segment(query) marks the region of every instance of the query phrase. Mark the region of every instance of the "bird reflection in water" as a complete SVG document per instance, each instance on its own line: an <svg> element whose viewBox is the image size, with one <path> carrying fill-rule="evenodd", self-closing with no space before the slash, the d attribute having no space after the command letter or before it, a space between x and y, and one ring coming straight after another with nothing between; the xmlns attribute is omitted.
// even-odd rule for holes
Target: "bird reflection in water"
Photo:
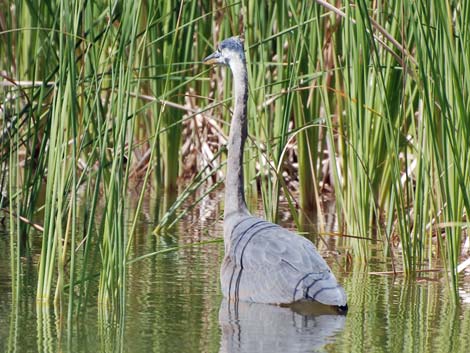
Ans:
<svg viewBox="0 0 470 353"><path fill-rule="evenodd" d="M220 353L245 352L281 352L285 353L292 352L311 352L316 349L320 349L328 343L334 341L335 336L344 329L346 317L334 308L317 303L297 303L288 308L274 305L245 302L230 302L224 299L219 310L219 322L222 333L220 349Z"/></svg>

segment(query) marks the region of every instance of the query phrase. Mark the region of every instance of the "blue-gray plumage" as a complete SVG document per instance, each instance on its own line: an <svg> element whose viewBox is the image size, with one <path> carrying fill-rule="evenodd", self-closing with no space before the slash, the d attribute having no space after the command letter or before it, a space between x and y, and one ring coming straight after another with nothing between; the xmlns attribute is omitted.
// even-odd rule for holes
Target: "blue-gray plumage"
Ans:
<svg viewBox="0 0 470 353"><path fill-rule="evenodd" d="M339 284L328 266L310 241L277 225L252 216L247 208L244 196L243 163L243 151L247 133L247 106L248 90L246 61L242 42L237 36L221 41L216 52L204 59L204 63L226 65L232 70L234 85L234 108L228 143L227 171L225 185L224 233L225 255L221 270L221 285L224 296L230 300L237 300L276 304L288 304L301 300L314 300L327 305L337 306L342 310L347 310L347 301L345 291Z"/></svg>

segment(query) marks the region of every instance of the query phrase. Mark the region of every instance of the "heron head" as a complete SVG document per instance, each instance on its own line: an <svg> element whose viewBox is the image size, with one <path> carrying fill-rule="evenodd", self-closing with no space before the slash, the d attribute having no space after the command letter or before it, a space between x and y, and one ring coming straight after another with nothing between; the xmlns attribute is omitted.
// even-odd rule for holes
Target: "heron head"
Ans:
<svg viewBox="0 0 470 353"><path fill-rule="evenodd" d="M243 41L238 37L231 37L220 42L216 51L204 59L203 62L205 64L230 65L233 61L243 61L245 57L243 43Z"/></svg>

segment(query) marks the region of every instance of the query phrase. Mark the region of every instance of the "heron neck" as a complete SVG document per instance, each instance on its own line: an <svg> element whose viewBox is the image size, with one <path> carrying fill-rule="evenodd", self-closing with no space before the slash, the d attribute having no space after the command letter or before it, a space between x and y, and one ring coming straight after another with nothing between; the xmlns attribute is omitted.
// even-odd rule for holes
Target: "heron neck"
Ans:
<svg viewBox="0 0 470 353"><path fill-rule="evenodd" d="M228 145L227 171L225 185L225 206L224 213L226 219L228 215L234 214L248 213L244 193L243 153L245 141L247 137L247 109L248 89L247 72L245 58L241 56L240 60L231 63L230 68L233 75L234 99L234 107L230 130Z"/></svg>

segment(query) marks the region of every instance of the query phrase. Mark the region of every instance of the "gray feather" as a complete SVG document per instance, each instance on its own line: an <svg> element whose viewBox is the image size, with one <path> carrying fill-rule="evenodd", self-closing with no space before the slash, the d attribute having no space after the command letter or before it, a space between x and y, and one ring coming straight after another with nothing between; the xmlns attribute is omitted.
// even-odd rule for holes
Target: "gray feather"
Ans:
<svg viewBox="0 0 470 353"><path fill-rule="evenodd" d="M279 226L252 216L234 216L232 222L226 222L225 235L228 245L221 271L222 291L227 298L234 300L240 300L264 303L287 304L303 299L315 300L328 305L346 306L346 296L344 291L338 284L335 277L324 260L310 241Z"/></svg>

